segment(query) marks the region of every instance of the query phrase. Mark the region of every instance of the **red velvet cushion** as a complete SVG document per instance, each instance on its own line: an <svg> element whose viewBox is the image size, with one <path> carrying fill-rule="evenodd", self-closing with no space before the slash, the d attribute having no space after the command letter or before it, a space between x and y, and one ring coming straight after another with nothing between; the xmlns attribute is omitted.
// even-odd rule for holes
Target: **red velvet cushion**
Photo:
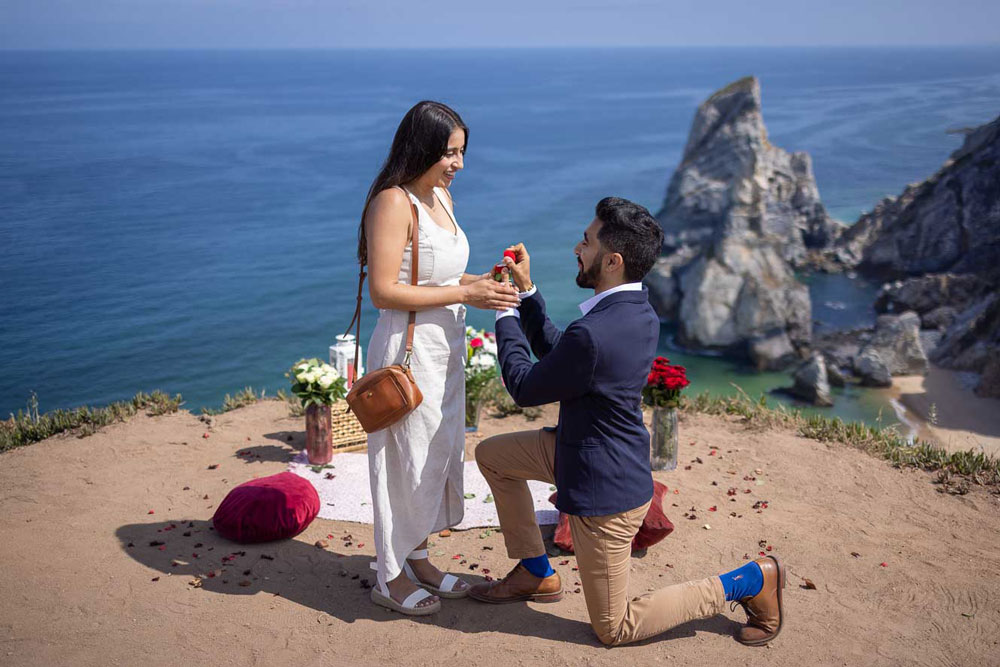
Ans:
<svg viewBox="0 0 1000 667"><path fill-rule="evenodd" d="M213 521L216 532L227 539L242 543L255 543L290 538L302 532L318 514L320 506L318 494L310 482L292 472L283 472L278 474L246 482L232 489L216 510Z"/></svg>
<svg viewBox="0 0 1000 667"><path fill-rule="evenodd" d="M642 524L632 542L632 552L645 549L659 542L672 532L674 527L663 511L663 497L667 490L666 486L659 482L654 480L654 493L652 501ZM553 540L556 545L565 551L574 552L573 543L568 515L560 513L559 520ZM548 500L554 504L558 495L554 493Z"/></svg>

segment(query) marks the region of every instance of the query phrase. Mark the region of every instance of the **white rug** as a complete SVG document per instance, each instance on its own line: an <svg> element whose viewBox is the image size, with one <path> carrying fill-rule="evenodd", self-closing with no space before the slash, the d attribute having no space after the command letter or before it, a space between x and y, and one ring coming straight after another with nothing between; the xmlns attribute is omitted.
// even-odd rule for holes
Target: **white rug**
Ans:
<svg viewBox="0 0 1000 667"><path fill-rule="evenodd" d="M329 466L315 473L304 452L300 452L290 464L290 471L310 481L316 489L320 498L320 517L327 519L372 524L373 516L368 469L368 458L366 453L346 453L335 455ZM463 530L482 527L498 527L499 523L495 506L487 483L474 462L466 462L464 466L465 510L463 521L454 529ZM558 523L558 512L548 500L554 489L545 482L528 481L534 501L538 525L552 525ZM327 479L328 473L333 478Z"/></svg>

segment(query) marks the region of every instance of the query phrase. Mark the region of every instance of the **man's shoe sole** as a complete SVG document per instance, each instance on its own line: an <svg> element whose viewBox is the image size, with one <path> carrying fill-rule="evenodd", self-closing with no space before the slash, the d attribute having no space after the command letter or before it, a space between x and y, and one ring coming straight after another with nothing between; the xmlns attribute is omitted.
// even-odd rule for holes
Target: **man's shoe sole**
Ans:
<svg viewBox="0 0 1000 667"><path fill-rule="evenodd" d="M554 603L560 601L563 597L563 591L562 590L551 594L530 594L521 596L506 598L499 598L484 596L480 596L470 590L468 597L478 601L493 604L504 604L527 601L542 603Z"/></svg>
<svg viewBox="0 0 1000 667"><path fill-rule="evenodd" d="M768 557L774 560L778 570L778 576L777 595L779 614L779 623L778 627L773 634L757 640L749 641L741 641L737 635L736 640L740 643L749 646L761 646L766 644L776 638L782 629L785 618L785 614L783 606L782 591L785 585L786 577L786 573L777 556L772 555L768 555Z"/></svg>

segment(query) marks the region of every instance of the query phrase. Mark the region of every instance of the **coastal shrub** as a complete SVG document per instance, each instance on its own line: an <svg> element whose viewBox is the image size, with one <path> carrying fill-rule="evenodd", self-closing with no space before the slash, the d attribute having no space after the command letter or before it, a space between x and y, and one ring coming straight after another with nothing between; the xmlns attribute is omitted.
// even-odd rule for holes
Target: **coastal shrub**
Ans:
<svg viewBox="0 0 1000 667"><path fill-rule="evenodd" d="M755 401L736 386L739 393L735 396L715 396L705 392L681 401L681 412L736 416L749 428L789 427L793 429L801 436L824 442L839 442L883 458L896 467L908 467L944 473L935 481L945 485L945 490L954 493L961 493L965 480L959 480L958 492L949 487L953 475L968 479L980 485L1000 487L1000 459L973 450L949 452L922 440L910 441L898 432L896 426L871 425L860 422L845 422L839 418L812 414L806 415L801 410L780 405L770 408L764 395Z"/></svg>
<svg viewBox="0 0 1000 667"><path fill-rule="evenodd" d="M153 416L176 412L182 403L182 397L178 394L172 397L160 391L155 391L150 394L139 392L131 400L116 402L101 408L80 407L68 410L58 409L39 415L37 396L33 391L24 411L19 410L17 414L0 423L0 452L36 442L60 433L72 431L80 438L94 433L101 427L112 423L124 421L141 411Z"/></svg>
<svg viewBox="0 0 1000 667"><path fill-rule="evenodd" d="M233 396L228 393L225 396L221 409L214 409L206 407L202 407L202 413L208 415L216 415L253 404L260 400L265 400L266 389L262 389L259 396L252 387L248 386Z"/></svg>

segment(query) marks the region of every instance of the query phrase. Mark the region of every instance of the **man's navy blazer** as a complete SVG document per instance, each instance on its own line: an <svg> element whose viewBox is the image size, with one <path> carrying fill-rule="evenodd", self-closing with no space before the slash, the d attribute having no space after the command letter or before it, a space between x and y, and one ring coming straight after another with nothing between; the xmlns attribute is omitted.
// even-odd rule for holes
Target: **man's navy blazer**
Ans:
<svg viewBox="0 0 1000 667"><path fill-rule="evenodd" d="M648 289L639 291L619 291L602 298L588 313L561 331L546 317L544 300L539 292L524 298L518 310L520 317L502 317L495 323L504 384L516 403L523 407L560 402L559 419L556 431L555 475L558 493L557 508L564 513L581 516L600 516L625 512L645 504L652 497L653 485L649 460L649 434L642 421L641 392L655 357L659 334L659 319L648 301ZM532 364L528 344L539 361Z"/></svg>

